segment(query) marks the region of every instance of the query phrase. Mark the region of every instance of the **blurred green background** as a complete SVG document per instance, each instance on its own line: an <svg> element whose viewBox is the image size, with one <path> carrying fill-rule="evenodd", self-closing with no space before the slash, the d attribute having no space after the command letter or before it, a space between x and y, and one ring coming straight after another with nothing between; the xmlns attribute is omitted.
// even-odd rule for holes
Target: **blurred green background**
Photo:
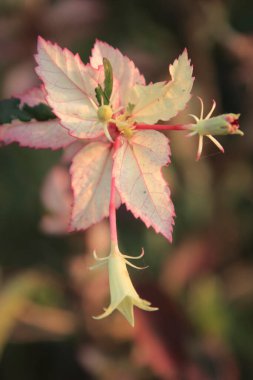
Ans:
<svg viewBox="0 0 253 380"><path fill-rule="evenodd" d="M195 161L198 140L186 138L182 132L169 132L172 152L172 164L163 171L170 186L177 216L172 245L137 221L122 207L118 213L121 249L135 256L143 246L146 253L142 263L150 267L140 274L131 272L140 295L161 309L155 313L143 313L136 309L136 327L132 330L117 312L104 321L95 321L90 317L99 313L108 302L107 277L103 271L91 272L87 268L93 263L91 253L95 247L100 255L108 253L108 226L106 221L83 233L65 234L67 219L64 205L70 203L66 170L68 165L61 152L41 151L19 148L16 144L0 148L0 380L72 380L87 379L156 380L222 380L253 379L253 251L253 127L253 3L249 0L206 1L188 0L0 0L0 82L1 98L7 98L40 83L34 72L37 35L41 35L80 54L85 63L88 59L93 42L98 38L118 48L132 59L149 82L163 80L168 77L168 67L186 46L193 63L195 80L192 99L186 110L176 118L176 122L189 122L188 113L198 114L200 106L196 96L201 96L208 112L214 98L217 102L217 113L233 112L241 113L240 124L246 137L228 136L219 139L226 151L224 156L206 139L204 146L204 154L199 162Z"/></svg>

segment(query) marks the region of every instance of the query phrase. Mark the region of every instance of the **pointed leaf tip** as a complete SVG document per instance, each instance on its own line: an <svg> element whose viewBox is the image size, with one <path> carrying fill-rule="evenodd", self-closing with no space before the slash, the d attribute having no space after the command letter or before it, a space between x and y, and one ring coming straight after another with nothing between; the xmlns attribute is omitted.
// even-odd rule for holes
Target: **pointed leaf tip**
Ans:
<svg viewBox="0 0 253 380"><path fill-rule="evenodd" d="M167 82L160 82L144 86L136 85L132 88L127 101L136 105L132 113L132 118L138 123L154 124L160 120L167 121L176 116L178 112L184 109L191 96L191 91L194 80L192 76L193 69L188 58L186 49L178 58L174 60L173 64L169 65L169 73L171 77L171 80Z"/></svg>

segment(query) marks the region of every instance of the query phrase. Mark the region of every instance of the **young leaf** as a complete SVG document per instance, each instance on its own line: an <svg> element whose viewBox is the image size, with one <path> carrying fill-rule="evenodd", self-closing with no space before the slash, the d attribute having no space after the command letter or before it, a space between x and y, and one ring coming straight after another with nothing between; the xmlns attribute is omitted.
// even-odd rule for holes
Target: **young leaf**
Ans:
<svg viewBox="0 0 253 380"><path fill-rule="evenodd" d="M105 77L104 82L104 104L107 105L110 103L110 98L112 93L113 85L113 72L112 67L109 60L107 58L103 58L104 73Z"/></svg>
<svg viewBox="0 0 253 380"><path fill-rule="evenodd" d="M109 105L113 87L113 74L112 67L109 61L105 58L103 58L104 76L104 91L102 88L100 84L95 89L96 98L98 102L99 106L104 105Z"/></svg>
<svg viewBox="0 0 253 380"><path fill-rule="evenodd" d="M103 105L102 104L102 100L104 99L104 93L102 88L101 85L97 85L99 86L95 88L96 99L97 99L99 106Z"/></svg>
<svg viewBox="0 0 253 380"><path fill-rule="evenodd" d="M160 120L166 121L177 115L178 112L183 109L189 100L194 78L192 76L192 67L188 58L186 49L174 62L169 68L172 80L168 83L164 82L159 82L154 84L150 84L146 86L135 85L130 92L127 100L135 105L132 115L133 119L137 122L141 122L149 124L153 124Z"/></svg>
<svg viewBox="0 0 253 380"><path fill-rule="evenodd" d="M103 63L103 58L106 58L110 63L112 67L114 80L113 87L115 86L115 82L117 81L121 84L117 90L121 103L120 105L125 105L126 101L127 95L131 87L135 85L136 83L144 85L146 80L144 78L131 60L127 57L123 55L119 50L112 47L106 43L97 40L92 51L92 55L90 61L91 65L96 68L100 67Z"/></svg>
<svg viewBox="0 0 253 380"><path fill-rule="evenodd" d="M174 213L174 208L170 196L170 191L165 181L162 176L161 167L169 162L170 151L167 138L162 134L156 131L137 131L130 140L124 139L122 145L119 149L115 157L113 172L115 179L116 186L119 192L122 201L135 217L140 217L147 227L152 226L156 232L164 235L168 240L172 241L172 229Z"/></svg>
<svg viewBox="0 0 253 380"><path fill-rule="evenodd" d="M109 206L111 182L112 164L112 155L110 145L111 144L99 142L93 142L86 146L76 154L73 160L71 168L72 186L74 194L74 201L72 213L71 230L77 230L86 229L91 225L99 221L103 218L109 216ZM116 201L116 207L120 206L120 200L117 194Z"/></svg>

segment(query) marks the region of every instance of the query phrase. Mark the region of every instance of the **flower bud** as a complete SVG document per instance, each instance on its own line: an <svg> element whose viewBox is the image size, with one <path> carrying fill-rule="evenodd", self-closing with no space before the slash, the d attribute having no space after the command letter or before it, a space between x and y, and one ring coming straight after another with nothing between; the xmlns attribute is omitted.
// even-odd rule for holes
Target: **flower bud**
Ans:
<svg viewBox="0 0 253 380"><path fill-rule="evenodd" d="M204 136L205 135L221 135L236 134L243 135L243 132L239 128L239 123L238 121L240 114L225 114L213 117L206 119L200 119L196 124L192 124L189 129L197 134Z"/></svg>

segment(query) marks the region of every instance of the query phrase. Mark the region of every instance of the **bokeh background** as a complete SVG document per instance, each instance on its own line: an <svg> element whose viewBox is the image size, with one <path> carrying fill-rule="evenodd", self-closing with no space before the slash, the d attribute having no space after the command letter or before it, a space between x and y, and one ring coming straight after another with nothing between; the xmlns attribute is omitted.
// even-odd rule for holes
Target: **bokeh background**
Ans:
<svg viewBox="0 0 253 380"><path fill-rule="evenodd" d="M84 62L88 60L91 48L96 38L106 41L133 59L148 81L164 80L168 75L168 66L186 46L194 66L195 81L192 98L186 110L177 117L176 122L189 122L188 113L199 113L200 106L196 96L202 96L208 112L214 98L217 102L217 113L233 112L242 114L240 123L246 137L226 136L219 139L226 150L223 156L210 141L205 141L203 156L199 162L195 161L197 142L195 138L186 138L183 132L169 132L172 152L172 164L163 171L170 185L177 216L172 245L137 221L122 206L119 213L120 249L135 256L143 246L146 254L142 263L150 267L141 273L130 271L140 295L161 309L155 313L147 313L136 310L136 326L133 330L117 311L107 320L95 321L90 317L99 313L108 302L108 279L104 270L88 271L93 262L91 254L95 247L100 255L106 255L109 249L107 220L83 233L65 234L70 200L68 170L68 157L61 152L41 151L20 148L16 145L2 147L0 153L0 380L77 380L81 379L122 380L248 380L253 379L253 200L252 196L253 186L253 4L251 0L204 1L190 0L0 0L0 89L2 100L40 83L34 72L37 35L41 35L80 54Z"/></svg>

